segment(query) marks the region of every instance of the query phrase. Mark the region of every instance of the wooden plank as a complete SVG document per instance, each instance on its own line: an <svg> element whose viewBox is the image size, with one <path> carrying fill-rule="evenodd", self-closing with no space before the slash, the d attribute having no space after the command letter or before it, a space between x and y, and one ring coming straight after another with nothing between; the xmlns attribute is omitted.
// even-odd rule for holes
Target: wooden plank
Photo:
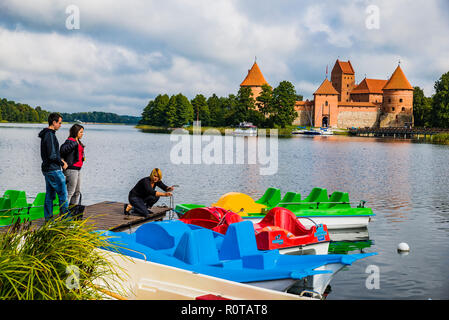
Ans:
<svg viewBox="0 0 449 320"><path fill-rule="evenodd" d="M162 220L166 213L172 209L168 207L161 207L155 206L150 209L153 213L146 217L138 215L131 215L127 216L123 214L124 203L116 202L106 201L85 207L84 218L89 218L89 223L93 223L95 225L95 229L109 230L114 231L121 231L128 228L148 222L158 220Z"/></svg>
<svg viewBox="0 0 449 320"><path fill-rule="evenodd" d="M95 230L123 231L125 230L148 222L162 220L167 213L172 209L168 207L155 206L150 209L153 213L146 217L138 215L124 215L123 213L124 203L109 201L103 201L105 202L97 203L92 205L86 206L83 218L88 219L88 224L92 224ZM38 228L44 224L44 218L35 220L31 222L31 228ZM5 232L10 228L6 227L0 228L0 232Z"/></svg>

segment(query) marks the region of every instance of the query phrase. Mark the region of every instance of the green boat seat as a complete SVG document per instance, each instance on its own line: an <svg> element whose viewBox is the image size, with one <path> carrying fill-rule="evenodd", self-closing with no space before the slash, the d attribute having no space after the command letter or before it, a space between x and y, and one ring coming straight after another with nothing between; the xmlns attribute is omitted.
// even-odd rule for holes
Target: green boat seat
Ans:
<svg viewBox="0 0 449 320"><path fill-rule="evenodd" d="M46 193L41 193L37 194L33 202L30 206L25 217L29 221L41 218L44 218L44 211L45 199ZM59 201L57 193L53 202L53 215L55 215L59 214Z"/></svg>
<svg viewBox="0 0 449 320"><path fill-rule="evenodd" d="M329 200L327 193L327 189L321 188L313 188L309 195L301 202L304 202L308 208L313 209L317 207L316 203L326 202L330 201Z"/></svg>
<svg viewBox="0 0 449 320"><path fill-rule="evenodd" d="M270 187L266 190L264 194L259 200L255 201L256 203L260 204L265 205L268 207L274 207L280 202L281 198L281 194L280 189Z"/></svg>
<svg viewBox="0 0 449 320"><path fill-rule="evenodd" d="M15 207L11 205L11 199L7 198L3 198L1 202L0 217L0 226L5 226L10 225L14 223L19 219L20 219L20 214L19 216L20 209L13 208Z"/></svg>
<svg viewBox="0 0 449 320"><path fill-rule="evenodd" d="M320 203L319 206L320 209L339 209L350 208L349 194L347 193L342 192L338 191L334 191L328 201L330 203Z"/></svg>
<svg viewBox="0 0 449 320"><path fill-rule="evenodd" d="M28 205L25 191L13 190L6 190L4 194L4 198L9 198L11 201L11 206L14 208L18 208L27 207Z"/></svg>
<svg viewBox="0 0 449 320"><path fill-rule="evenodd" d="M300 210L300 209L306 207L302 204L300 204L301 200L301 194L299 193L291 192L287 192L283 199L290 200L288 201L280 201L283 202L289 202L292 204L287 204L279 205L293 212Z"/></svg>
<svg viewBox="0 0 449 320"><path fill-rule="evenodd" d="M294 202L294 197L295 199L296 194L295 192L287 192L284 196L280 202L280 203L285 204L283 203Z"/></svg>

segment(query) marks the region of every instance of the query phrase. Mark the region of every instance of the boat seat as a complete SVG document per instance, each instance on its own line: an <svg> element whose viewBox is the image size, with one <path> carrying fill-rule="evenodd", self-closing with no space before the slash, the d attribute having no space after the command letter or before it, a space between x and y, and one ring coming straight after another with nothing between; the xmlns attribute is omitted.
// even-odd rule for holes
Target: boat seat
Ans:
<svg viewBox="0 0 449 320"><path fill-rule="evenodd" d="M226 233L219 251L220 260L230 260L239 259L245 256L249 256L259 253L257 246L253 222L248 221L244 221L242 222L234 223L229 226Z"/></svg>
<svg viewBox="0 0 449 320"><path fill-rule="evenodd" d="M211 230L205 229L195 229L184 232L174 253L174 257L191 265L211 265L220 263L218 256L218 251L215 244L213 233Z"/></svg>
<svg viewBox="0 0 449 320"><path fill-rule="evenodd" d="M259 200L255 201L257 203L265 205L268 207L273 207L277 205L280 202L281 198L281 194L280 189L270 187L266 190L264 194Z"/></svg>
<svg viewBox="0 0 449 320"><path fill-rule="evenodd" d="M6 190L4 194L4 198L9 198L11 201L11 206L14 208L18 208L27 207L28 205L25 191L15 190Z"/></svg>
<svg viewBox="0 0 449 320"><path fill-rule="evenodd" d="M305 202L304 207L304 209L316 209L317 205L313 203L324 202L329 202L329 199L327 193L327 189L319 188L313 188L311 192L302 202Z"/></svg>
<svg viewBox="0 0 449 320"><path fill-rule="evenodd" d="M146 246L155 250L165 250L173 251L179 243L181 237L185 232L190 231L190 228L184 223L180 221L172 221L172 223L168 223L169 221L165 222L153 222L147 223L141 226L135 231L136 237L136 242Z"/></svg>
<svg viewBox="0 0 449 320"><path fill-rule="evenodd" d="M293 212L305 207L305 205L303 204L297 204L301 202L301 195L300 193L288 192L289 193L293 194L288 196L290 201L284 201L287 202L291 202L295 204L285 204L279 206L288 209Z"/></svg>
<svg viewBox="0 0 449 320"><path fill-rule="evenodd" d="M333 209L350 208L349 194L344 192L334 191L328 201L329 203L320 203L319 206L320 209ZM342 202L340 203L334 203L336 202Z"/></svg>

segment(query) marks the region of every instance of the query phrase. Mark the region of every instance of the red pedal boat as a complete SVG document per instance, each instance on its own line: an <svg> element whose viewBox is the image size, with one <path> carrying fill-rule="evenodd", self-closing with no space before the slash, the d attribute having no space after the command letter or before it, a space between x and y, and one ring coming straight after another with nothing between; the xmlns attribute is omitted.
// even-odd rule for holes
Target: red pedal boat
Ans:
<svg viewBox="0 0 449 320"><path fill-rule="evenodd" d="M281 254L327 254L330 240L328 231L326 225L314 225L310 229L306 229L291 211L285 208L279 207L275 207L269 211L263 219L258 223L254 224L257 246L259 250L267 250L278 249ZM230 224L243 221L242 217L236 213L219 207L202 207L189 210L179 219L185 223L200 226L222 234L226 233L227 229Z"/></svg>

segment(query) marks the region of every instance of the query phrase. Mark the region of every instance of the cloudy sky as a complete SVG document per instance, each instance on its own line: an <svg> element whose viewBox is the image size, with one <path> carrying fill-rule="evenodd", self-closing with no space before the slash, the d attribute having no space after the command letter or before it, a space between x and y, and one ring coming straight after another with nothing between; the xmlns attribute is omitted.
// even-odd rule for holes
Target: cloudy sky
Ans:
<svg viewBox="0 0 449 320"><path fill-rule="evenodd" d="M327 64L330 72L336 59L351 60L356 72L356 81L360 82L365 77L387 79L401 60L401 66L412 85L422 87L427 95L432 95L434 82L449 69L449 0L324 0L320 1L306 0L128 0L124 1L98 0L0 0L0 97L60 112L101 111L132 115L140 115L144 106L159 93L175 94L182 93L191 99L197 94L226 96L231 93L235 94L255 59L270 84L276 87L282 79L292 82L298 93L310 98L324 78Z"/></svg>

